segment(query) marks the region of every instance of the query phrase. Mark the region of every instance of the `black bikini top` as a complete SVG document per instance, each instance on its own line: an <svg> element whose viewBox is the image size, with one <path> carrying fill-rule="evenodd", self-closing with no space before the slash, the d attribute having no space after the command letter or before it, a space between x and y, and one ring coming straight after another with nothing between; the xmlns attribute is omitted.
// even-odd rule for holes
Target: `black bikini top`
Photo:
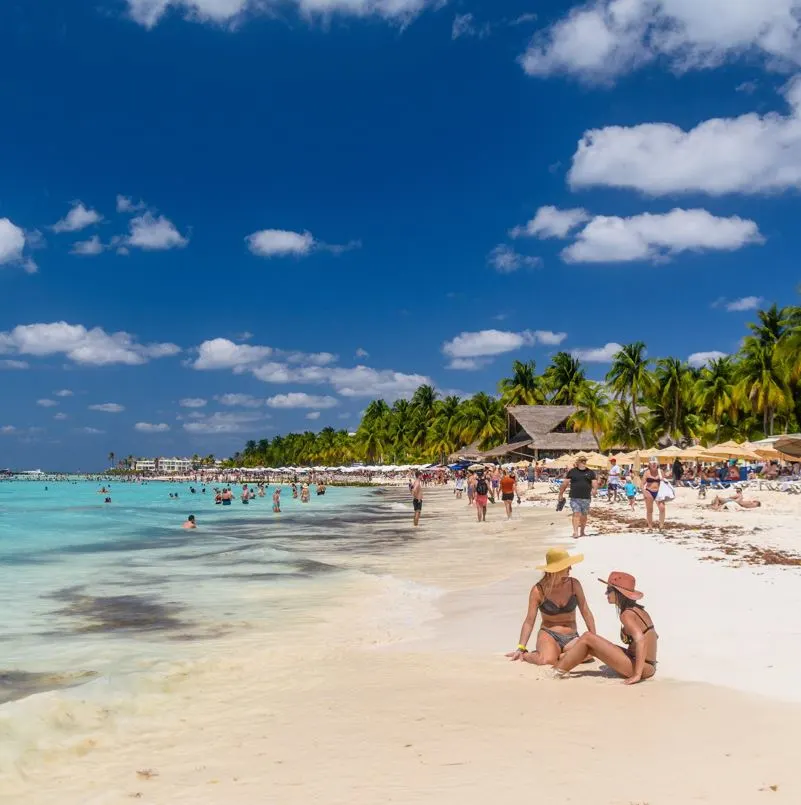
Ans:
<svg viewBox="0 0 801 805"><path fill-rule="evenodd" d="M649 625L643 616L637 608L631 606L631 608L638 616L646 628L643 630L643 635L655 628L653 624ZM622 627L620 633L621 640L625 645L629 646L634 642L634 638L625 631L625 628Z"/></svg>
<svg viewBox="0 0 801 805"><path fill-rule="evenodd" d="M569 614L575 611L578 604L578 600L574 590L574 580L570 578L572 595L564 605L560 606L546 597L541 584L536 585L544 598L538 609L544 614L552 616Z"/></svg>

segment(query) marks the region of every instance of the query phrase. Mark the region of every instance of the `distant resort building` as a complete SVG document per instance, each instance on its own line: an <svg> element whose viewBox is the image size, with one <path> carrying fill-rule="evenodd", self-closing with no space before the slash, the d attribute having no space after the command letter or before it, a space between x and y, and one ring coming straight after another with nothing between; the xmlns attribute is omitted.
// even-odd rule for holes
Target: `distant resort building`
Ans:
<svg viewBox="0 0 801 805"><path fill-rule="evenodd" d="M574 406L535 405L531 406L511 406L507 408L507 430L506 443L490 450L480 451L475 443L452 455L452 460L473 460L510 461L528 460L534 461L582 451L590 452L598 449L594 436L590 431L576 432L568 425L568 420L578 409Z"/></svg>
<svg viewBox="0 0 801 805"><path fill-rule="evenodd" d="M192 472L194 468L194 463L192 459L188 458L174 458L160 457L153 459L137 459L134 463L134 469L136 472L153 473L157 472L167 474L183 474Z"/></svg>

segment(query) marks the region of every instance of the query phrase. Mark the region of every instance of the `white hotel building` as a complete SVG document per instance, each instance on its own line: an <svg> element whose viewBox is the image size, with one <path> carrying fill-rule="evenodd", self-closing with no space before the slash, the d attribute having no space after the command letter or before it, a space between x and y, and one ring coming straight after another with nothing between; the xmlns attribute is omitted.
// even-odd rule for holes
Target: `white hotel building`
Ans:
<svg viewBox="0 0 801 805"><path fill-rule="evenodd" d="M187 458L175 458L160 457L155 459L140 459L135 462L134 469L138 472L158 472L168 474L185 474L193 471L193 463L191 459Z"/></svg>

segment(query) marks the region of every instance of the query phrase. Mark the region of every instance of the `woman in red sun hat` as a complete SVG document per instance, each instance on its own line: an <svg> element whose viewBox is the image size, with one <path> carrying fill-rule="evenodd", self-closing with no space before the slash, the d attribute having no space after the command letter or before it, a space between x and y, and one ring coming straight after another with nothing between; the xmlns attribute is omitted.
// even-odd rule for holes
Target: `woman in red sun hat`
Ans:
<svg viewBox="0 0 801 805"><path fill-rule="evenodd" d="M636 589L636 579L626 572L611 572L607 580L598 579L607 586L606 592L608 603L616 605L621 625L620 636L624 646L619 646L595 634L585 633L564 653L554 669L557 676L564 677L575 667L590 657L596 657L625 679L623 683L630 685L652 677L656 673L658 636L650 616L638 602L644 595Z"/></svg>

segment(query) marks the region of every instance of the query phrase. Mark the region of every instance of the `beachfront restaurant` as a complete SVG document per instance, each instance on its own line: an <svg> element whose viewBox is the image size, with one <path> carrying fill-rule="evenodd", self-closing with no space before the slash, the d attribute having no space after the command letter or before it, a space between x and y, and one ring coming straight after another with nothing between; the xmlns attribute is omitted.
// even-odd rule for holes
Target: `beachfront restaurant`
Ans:
<svg viewBox="0 0 801 805"><path fill-rule="evenodd" d="M547 458L554 458L568 453L589 452L596 451L598 446L591 432L575 432L568 424L568 420L578 409L573 406L535 405L533 406L511 406L506 408L507 420L507 440L505 444L481 453L481 459L501 462L525 460L538 461Z"/></svg>

